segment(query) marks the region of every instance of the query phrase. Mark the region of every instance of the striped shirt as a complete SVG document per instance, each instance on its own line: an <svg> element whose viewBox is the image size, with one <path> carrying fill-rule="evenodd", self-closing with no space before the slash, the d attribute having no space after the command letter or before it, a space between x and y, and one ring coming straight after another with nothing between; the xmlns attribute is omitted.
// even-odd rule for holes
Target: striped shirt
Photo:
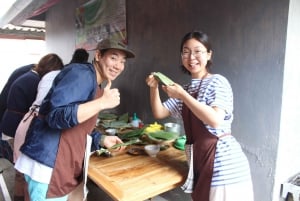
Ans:
<svg viewBox="0 0 300 201"><path fill-rule="evenodd" d="M213 128L206 124L205 125L208 130L213 134L217 136L220 136L227 133L231 133L231 124L233 120L233 96L230 84L224 76L215 73L212 77L205 78L201 81L201 79L192 79L190 84L184 85L184 87L191 95L199 90L197 100L202 103L212 107L214 106L224 110L226 114L223 123L217 128ZM248 180L251 180L250 170L248 161L240 145L232 135L231 135L220 138L217 143L214 164L214 169L212 181L212 186L218 186L235 183ZM181 113L183 104L181 100L172 98L170 98L163 103L166 108L170 111L172 116L176 118L182 118ZM197 150L194 150L194 154L197 154ZM198 88L201 83L201 88Z"/></svg>

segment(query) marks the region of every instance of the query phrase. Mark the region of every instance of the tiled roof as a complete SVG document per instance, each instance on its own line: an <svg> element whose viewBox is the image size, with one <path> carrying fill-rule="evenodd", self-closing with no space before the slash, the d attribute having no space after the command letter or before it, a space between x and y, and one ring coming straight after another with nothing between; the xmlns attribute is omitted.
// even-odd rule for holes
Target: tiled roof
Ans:
<svg viewBox="0 0 300 201"><path fill-rule="evenodd" d="M26 26L18 26L10 24L9 24L5 26L1 29L11 30L24 31L39 32L45 32L45 28L30 27Z"/></svg>
<svg viewBox="0 0 300 201"><path fill-rule="evenodd" d="M45 40L45 12L51 7L59 2L61 0L16 0L11 6L2 17L0 15L0 38L4 38L39 39Z"/></svg>
<svg viewBox="0 0 300 201"><path fill-rule="evenodd" d="M29 39L37 39L44 40L45 38L45 28L41 27L38 27L18 26L10 24L7 25L0 29L0 38L4 38Z"/></svg>

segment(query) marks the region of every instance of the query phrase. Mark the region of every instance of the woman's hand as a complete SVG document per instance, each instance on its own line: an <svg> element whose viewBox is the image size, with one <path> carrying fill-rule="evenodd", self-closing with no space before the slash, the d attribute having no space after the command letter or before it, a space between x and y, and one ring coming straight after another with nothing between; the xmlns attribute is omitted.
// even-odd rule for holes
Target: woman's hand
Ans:
<svg viewBox="0 0 300 201"><path fill-rule="evenodd" d="M147 84L150 88L150 102L152 111L154 118L158 119L162 119L167 117L171 114L170 113L163 105L160 97L159 90L159 81L154 77L155 76L151 74L146 78L146 82Z"/></svg>
<svg viewBox="0 0 300 201"><path fill-rule="evenodd" d="M146 81L147 85L151 88L158 88L159 82L158 84L158 80L156 80L154 76L151 74L146 78Z"/></svg>
<svg viewBox="0 0 300 201"><path fill-rule="evenodd" d="M163 85L162 88L165 93L167 93L168 97L173 98L182 99L182 97L185 93L185 91L179 84L175 83L173 85L169 85L167 86Z"/></svg>

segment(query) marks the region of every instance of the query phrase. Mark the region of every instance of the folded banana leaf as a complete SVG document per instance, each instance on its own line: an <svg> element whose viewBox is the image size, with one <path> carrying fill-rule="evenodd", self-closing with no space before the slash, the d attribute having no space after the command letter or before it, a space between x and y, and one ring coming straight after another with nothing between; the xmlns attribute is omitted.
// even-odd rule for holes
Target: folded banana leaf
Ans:
<svg viewBox="0 0 300 201"><path fill-rule="evenodd" d="M125 140L129 140L133 138L139 138L144 132L145 128L140 128L136 129L129 131L125 133L124 133L117 135L121 138L119 139Z"/></svg>
<svg viewBox="0 0 300 201"><path fill-rule="evenodd" d="M159 80L162 84L167 85L173 85L174 83L172 80L162 73L160 72L154 72L153 74L155 78Z"/></svg>
<svg viewBox="0 0 300 201"><path fill-rule="evenodd" d="M121 129L133 127L132 126L130 123L127 123L123 121L112 121L110 122L100 122L99 124L105 128L114 128Z"/></svg>
<svg viewBox="0 0 300 201"><path fill-rule="evenodd" d="M118 148L134 144L140 143L141 141L140 139L136 138L137 139L133 139L127 142L123 143L116 144L109 148L100 148L100 149L95 151L96 155L99 156L103 155L106 156L110 157L113 156L112 153L112 151L116 150Z"/></svg>
<svg viewBox="0 0 300 201"><path fill-rule="evenodd" d="M175 140L179 136L178 134L173 132L169 132L161 130L161 131L152 132L148 134L148 137L152 140L156 140L160 141L158 140L164 141Z"/></svg>
<svg viewBox="0 0 300 201"><path fill-rule="evenodd" d="M124 143L122 143L116 144L109 148L109 150L111 150L119 148L123 146L126 146L139 143L141 142L141 140L137 138L133 139L132 139Z"/></svg>
<svg viewBox="0 0 300 201"><path fill-rule="evenodd" d="M98 118L101 120L113 120L118 118L119 117L115 114L102 112L103 113L99 113Z"/></svg>
<svg viewBox="0 0 300 201"><path fill-rule="evenodd" d="M124 121L122 122L128 123L129 121L129 114L127 113L122 114L120 117L119 115L118 121Z"/></svg>

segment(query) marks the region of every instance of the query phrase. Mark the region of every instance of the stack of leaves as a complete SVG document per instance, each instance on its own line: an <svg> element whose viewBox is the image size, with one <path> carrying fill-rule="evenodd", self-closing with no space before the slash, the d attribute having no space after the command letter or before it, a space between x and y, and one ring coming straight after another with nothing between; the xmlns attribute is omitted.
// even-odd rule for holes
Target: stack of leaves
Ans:
<svg viewBox="0 0 300 201"><path fill-rule="evenodd" d="M117 135L120 137L120 139L125 140L137 139L141 137L144 133L145 128L137 128L139 129L135 129L122 134Z"/></svg>
<svg viewBox="0 0 300 201"><path fill-rule="evenodd" d="M106 129L109 128L115 128L121 130L122 130L126 128L130 128L132 126L130 125L132 124L128 123L129 119L129 117L128 113L125 113L118 117L117 115L109 113L99 113L99 117L100 121L99 125Z"/></svg>
<svg viewBox="0 0 300 201"><path fill-rule="evenodd" d="M154 143L167 143L172 142L178 138L179 134L174 132L170 132L162 130L154 132L152 132L146 135L147 139Z"/></svg>

